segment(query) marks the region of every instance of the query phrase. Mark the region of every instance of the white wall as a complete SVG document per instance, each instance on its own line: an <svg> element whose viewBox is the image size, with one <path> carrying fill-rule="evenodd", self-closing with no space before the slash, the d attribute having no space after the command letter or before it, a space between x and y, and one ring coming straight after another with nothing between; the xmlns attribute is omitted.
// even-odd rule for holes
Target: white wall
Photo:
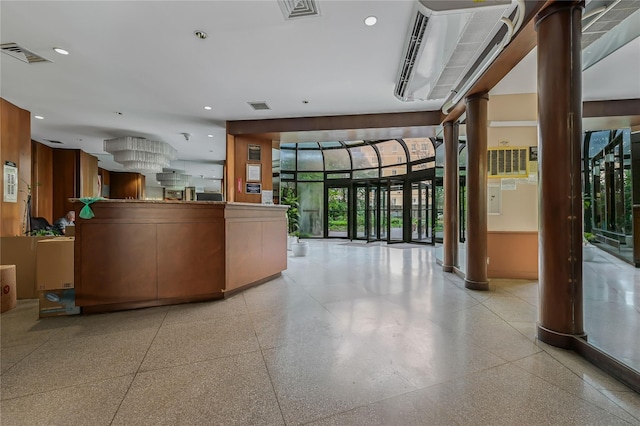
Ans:
<svg viewBox="0 0 640 426"><path fill-rule="evenodd" d="M535 94L491 96L488 105L488 115L490 123L488 131L488 147L494 147L503 146L515 148L537 146L537 102ZM500 190L501 205L500 214L488 214L488 231L538 231L538 192L537 177L534 173L529 179L516 179L516 190ZM488 179L488 185L501 185L501 179Z"/></svg>

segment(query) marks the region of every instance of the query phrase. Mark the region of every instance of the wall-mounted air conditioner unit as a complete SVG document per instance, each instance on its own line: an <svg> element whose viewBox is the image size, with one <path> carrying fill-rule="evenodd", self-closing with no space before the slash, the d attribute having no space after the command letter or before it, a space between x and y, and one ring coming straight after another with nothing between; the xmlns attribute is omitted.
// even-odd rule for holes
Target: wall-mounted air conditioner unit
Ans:
<svg viewBox="0 0 640 426"><path fill-rule="evenodd" d="M518 14L523 15L523 11L515 11L518 3L525 3L508 0L466 1L443 1L419 0L410 24L396 81L395 96L402 101L433 100L446 100L457 87L464 85L464 79L473 64L477 63L484 51L503 25L507 24L509 32L514 29L513 23L504 19Z"/></svg>

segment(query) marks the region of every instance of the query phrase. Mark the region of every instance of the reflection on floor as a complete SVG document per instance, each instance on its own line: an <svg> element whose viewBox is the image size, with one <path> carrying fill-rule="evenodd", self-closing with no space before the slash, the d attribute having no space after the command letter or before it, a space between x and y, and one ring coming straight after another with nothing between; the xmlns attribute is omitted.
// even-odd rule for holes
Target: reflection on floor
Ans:
<svg viewBox="0 0 640 426"><path fill-rule="evenodd" d="M595 245L602 250L610 253L615 257L625 260L628 264L633 265L634 263L633 246L628 246L630 245L623 244L618 247L614 247L603 243L596 243Z"/></svg>
<svg viewBox="0 0 640 426"><path fill-rule="evenodd" d="M290 257L288 268L281 277L223 301L147 309L101 315L37 319L36 301L24 301L1 317L2 337L2 424L129 425L145 424L288 425L454 425L573 424L640 425L640 396L574 354L535 341L537 286L535 282L494 280L488 292L467 291L459 277L441 272L431 246L416 246L399 249L380 244L366 248L329 241L311 241L307 257Z"/></svg>
<svg viewBox="0 0 640 426"><path fill-rule="evenodd" d="M602 250L597 250L594 261L583 262L584 326L589 342L640 373L640 269L633 266Z"/></svg>

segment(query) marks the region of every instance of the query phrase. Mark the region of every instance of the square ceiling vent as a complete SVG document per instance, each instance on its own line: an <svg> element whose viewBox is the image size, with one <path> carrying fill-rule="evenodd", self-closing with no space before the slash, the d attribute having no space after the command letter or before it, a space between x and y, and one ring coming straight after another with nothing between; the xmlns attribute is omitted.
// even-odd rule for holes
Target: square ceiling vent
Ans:
<svg viewBox="0 0 640 426"><path fill-rule="evenodd" d="M251 107L255 110L269 110L271 109L266 102L261 101L259 102L248 102Z"/></svg>
<svg viewBox="0 0 640 426"><path fill-rule="evenodd" d="M297 18L319 16L320 14L318 6L315 0L278 0L279 5L286 20L288 20Z"/></svg>
<svg viewBox="0 0 640 426"><path fill-rule="evenodd" d="M4 43L0 45L0 50L5 53L21 61L29 64L33 63L44 62L52 62L44 57L38 55L27 49L15 43Z"/></svg>

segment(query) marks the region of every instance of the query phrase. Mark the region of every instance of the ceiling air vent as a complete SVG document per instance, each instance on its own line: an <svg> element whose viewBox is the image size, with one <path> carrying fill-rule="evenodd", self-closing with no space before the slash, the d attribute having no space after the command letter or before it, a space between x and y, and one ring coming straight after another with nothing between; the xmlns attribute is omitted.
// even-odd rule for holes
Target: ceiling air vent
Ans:
<svg viewBox="0 0 640 426"><path fill-rule="evenodd" d="M482 54L486 47L502 26L501 17L511 15L517 4L509 0L488 0L484 1L472 0L441 1L437 0L418 0L415 4L415 9L409 25L399 69L397 74L394 95L403 102L422 100L444 100L458 87L469 69Z"/></svg>
<svg viewBox="0 0 640 426"><path fill-rule="evenodd" d="M249 105L255 110L269 110L271 109L267 104L266 102L249 102Z"/></svg>
<svg viewBox="0 0 640 426"><path fill-rule="evenodd" d="M318 6L315 0L278 0L278 3L286 20L304 17L318 16L320 15Z"/></svg>
<svg viewBox="0 0 640 426"><path fill-rule="evenodd" d="M63 142L55 140L48 140L44 139L48 142L54 144L63 144Z"/></svg>
<svg viewBox="0 0 640 426"><path fill-rule="evenodd" d="M4 43L0 45L0 49L5 53L23 62L31 64L31 63L46 62L53 62L42 57L15 43Z"/></svg>

